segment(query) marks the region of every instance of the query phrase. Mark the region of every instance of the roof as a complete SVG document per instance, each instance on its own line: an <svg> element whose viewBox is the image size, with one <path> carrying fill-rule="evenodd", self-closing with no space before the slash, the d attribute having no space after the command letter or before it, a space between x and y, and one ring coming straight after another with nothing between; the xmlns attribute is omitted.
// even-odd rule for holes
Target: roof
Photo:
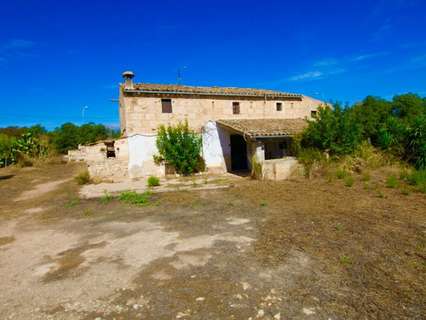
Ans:
<svg viewBox="0 0 426 320"><path fill-rule="evenodd" d="M219 120L216 122L220 125L227 127L251 138L267 137L278 136L293 136L300 133L308 126L308 122L303 119L233 119L231 120Z"/></svg>
<svg viewBox="0 0 426 320"><path fill-rule="evenodd" d="M130 89L123 87L125 93L166 94L188 94L192 95L225 96L253 97L266 98L293 98L302 99L303 95L265 89L261 89L228 87L215 87L191 86L168 84L135 83L132 89Z"/></svg>

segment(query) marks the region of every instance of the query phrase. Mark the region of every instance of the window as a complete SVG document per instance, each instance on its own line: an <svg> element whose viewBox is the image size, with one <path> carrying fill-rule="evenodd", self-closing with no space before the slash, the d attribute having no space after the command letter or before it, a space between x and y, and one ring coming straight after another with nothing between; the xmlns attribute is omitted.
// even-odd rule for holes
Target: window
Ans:
<svg viewBox="0 0 426 320"><path fill-rule="evenodd" d="M162 113L172 113L172 100L170 99L161 99L162 109Z"/></svg>
<svg viewBox="0 0 426 320"><path fill-rule="evenodd" d="M311 116L312 118L316 118L317 114L317 111L316 110L312 110L311 112Z"/></svg>
<svg viewBox="0 0 426 320"><path fill-rule="evenodd" d="M233 110L233 114L240 114L240 106L239 102L233 102L232 104Z"/></svg>
<svg viewBox="0 0 426 320"><path fill-rule="evenodd" d="M278 111L282 111L282 103L281 102L277 102L276 105L276 110Z"/></svg>

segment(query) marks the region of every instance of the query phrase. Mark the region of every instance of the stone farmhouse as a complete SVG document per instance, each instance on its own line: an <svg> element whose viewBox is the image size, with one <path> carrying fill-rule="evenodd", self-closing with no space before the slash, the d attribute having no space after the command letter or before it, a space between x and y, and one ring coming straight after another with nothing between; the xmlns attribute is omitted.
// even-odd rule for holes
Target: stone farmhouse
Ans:
<svg viewBox="0 0 426 320"><path fill-rule="evenodd" d="M303 95L270 90L220 87L201 87L177 85L134 83L134 74L128 71L123 73L124 83L120 84L119 104L120 122L122 138L114 141L104 141L88 146L80 146L78 151L71 151L69 155L70 159L82 159L88 162L90 173L94 176L113 179L123 177L137 178L151 175L162 176L166 174L165 166L155 164L153 157L157 152L156 144L157 130L160 125L173 125L186 120L191 128L202 136L202 156L205 161L207 171L216 173L233 172L241 172L250 170L253 157L262 165L265 178L282 179L288 176L296 162L289 147L292 137L302 131L308 125L306 120L314 119L321 101Z"/></svg>

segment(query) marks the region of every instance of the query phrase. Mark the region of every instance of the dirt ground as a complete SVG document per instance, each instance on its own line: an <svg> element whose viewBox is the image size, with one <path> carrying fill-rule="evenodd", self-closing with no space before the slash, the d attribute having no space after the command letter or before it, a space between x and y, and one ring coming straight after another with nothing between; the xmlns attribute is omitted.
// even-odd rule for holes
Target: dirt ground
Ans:
<svg viewBox="0 0 426 320"><path fill-rule="evenodd" d="M57 164L38 168L0 169L0 316L4 319L288 319L426 319L426 195L385 188L380 174L367 184L358 177L352 187L346 187L341 180L330 181L320 178L309 180L303 178L280 182L261 182L242 179L232 182L231 188L200 191L184 191L153 194L148 205L138 207L122 203L118 200L78 199L79 187L72 178L79 169L76 165Z"/></svg>

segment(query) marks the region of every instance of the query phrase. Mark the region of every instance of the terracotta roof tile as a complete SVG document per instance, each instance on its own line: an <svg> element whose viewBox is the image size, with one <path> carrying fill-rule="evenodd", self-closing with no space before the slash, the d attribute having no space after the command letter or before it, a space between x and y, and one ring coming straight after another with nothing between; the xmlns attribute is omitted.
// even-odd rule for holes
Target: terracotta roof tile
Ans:
<svg viewBox="0 0 426 320"><path fill-rule="evenodd" d="M308 123L306 120L302 119L234 119L230 120L219 120L216 122L220 125L227 127L252 138L260 137L275 136L293 136L300 133L307 127Z"/></svg>
<svg viewBox="0 0 426 320"><path fill-rule="evenodd" d="M124 92L129 93L159 93L182 94L207 95L240 96L275 97L298 98L302 99L302 95L298 94L262 89L245 88L227 87L213 87L191 86L167 84L160 84L138 83L134 85L134 89L124 89Z"/></svg>

